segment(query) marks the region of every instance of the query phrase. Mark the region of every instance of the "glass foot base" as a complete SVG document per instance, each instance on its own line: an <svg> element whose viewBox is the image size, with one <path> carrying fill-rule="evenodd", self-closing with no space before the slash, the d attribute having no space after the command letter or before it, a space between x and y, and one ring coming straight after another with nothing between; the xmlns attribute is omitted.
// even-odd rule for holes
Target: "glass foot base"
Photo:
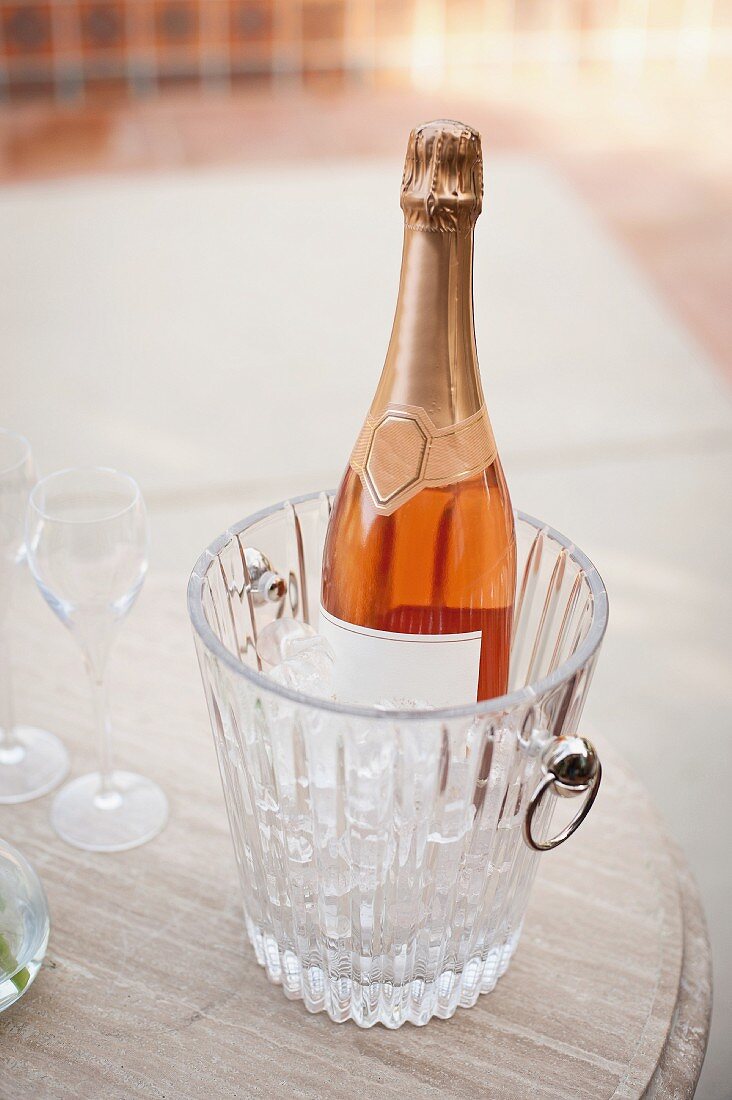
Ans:
<svg viewBox="0 0 732 1100"><path fill-rule="evenodd" d="M157 784L142 776L124 771L113 771L111 778L112 788L102 794L100 773L93 773L79 778L66 785L54 798L51 814L52 824L59 836L72 846L91 851L122 851L142 845L157 835L168 821L168 800Z"/></svg>
<svg viewBox="0 0 732 1100"><path fill-rule="evenodd" d="M18 743L12 747L0 747L0 803L18 803L37 798L49 792L64 778L69 768L69 758L66 748L57 736L44 730L27 726L17 726L14 732Z"/></svg>

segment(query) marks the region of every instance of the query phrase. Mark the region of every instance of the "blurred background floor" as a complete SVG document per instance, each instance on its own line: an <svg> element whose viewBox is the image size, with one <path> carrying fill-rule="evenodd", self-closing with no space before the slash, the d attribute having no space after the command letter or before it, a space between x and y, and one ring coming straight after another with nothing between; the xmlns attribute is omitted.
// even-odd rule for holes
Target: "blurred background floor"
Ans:
<svg viewBox="0 0 732 1100"><path fill-rule="evenodd" d="M619 88L599 79L584 81L581 88L561 83L551 90L549 104L541 88L494 92L489 102L464 94L449 96L453 115L472 119L485 135L487 167L497 151L524 151L537 154L558 167L645 268L662 293L721 365L732 371L732 183L732 142L729 138L730 115L726 88L712 87L640 89L633 83ZM151 102L65 107L30 102L0 113L0 183L82 174L187 169L214 164L309 162L324 157L400 156L406 135L416 121L445 112L445 95L376 90L302 96L254 92L236 97L182 92Z"/></svg>
<svg viewBox="0 0 732 1100"><path fill-rule="evenodd" d="M30 436L42 471L86 461L121 466L139 478L151 509L154 569L176 572L181 584L201 548L232 521L275 499L336 483L364 415L383 360L395 300L401 243L398 185L408 129L428 116L462 117L482 130L486 154L486 199L476 242L476 324L486 394L515 504L569 533L593 558L611 591L611 625L587 708L586 723L612 738L643 779L683 848L700 883L712 932L716 990L710 1049L697 1096L714 1100L732 1097L732 941L728 928L732 897L727 856L732 817L726 786L732 763L729 722L732 704L729 486L732 472L731 151L721 90L713 83L672 88L587 81L546 91L527 83L508 95L377 90L310 94L193 95L185 92L143 103L65 107L29 102L0 112L0 251L3 423ZM49 623L49 645L62 644L62 630Z"/></svg>

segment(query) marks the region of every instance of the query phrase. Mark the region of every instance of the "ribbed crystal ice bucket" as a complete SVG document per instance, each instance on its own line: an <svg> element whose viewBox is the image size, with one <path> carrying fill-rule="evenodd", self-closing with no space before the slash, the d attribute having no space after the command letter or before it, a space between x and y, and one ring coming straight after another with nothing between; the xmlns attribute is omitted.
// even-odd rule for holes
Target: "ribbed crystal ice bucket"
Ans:
<svg viewBox="0 0 732 1100"><path fill-rule="evenodd" d="M346 705L303 695L274 683L257 668L256 635L274 617L286 615L317 625L322 549L332 497L317 493L271 507L231 527L202 554L190 578L188 601L243 893L246 928L260 964L285 993L339 1022L352 1018L359 1026L425 1024L433 1015L446 1018L493 989L517 946L537 860L535 845L547 841L555 794L583 793L579 821L596 794L600 774L583 754L575 736L607 621L607 598L600 576L586 556L558 532L522 513L516 513L519 569L510 694L488 702L434 711L392 711Z"/></svg>

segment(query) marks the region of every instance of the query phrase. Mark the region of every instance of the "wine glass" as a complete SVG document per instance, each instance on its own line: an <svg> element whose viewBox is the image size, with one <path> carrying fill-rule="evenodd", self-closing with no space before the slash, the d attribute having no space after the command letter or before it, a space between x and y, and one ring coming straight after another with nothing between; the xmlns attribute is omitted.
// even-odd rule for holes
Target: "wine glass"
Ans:
<svg viewBox="0 0 732 1100"><path fill-rule="evenodd" d="M166 796L156 784L144 777L127 771L113 770L105 674L109 650L122 620L130 610L142 586L147 569L148 529L145 507L139 487L131 477L112 469L99 467L63 470L39 481L31 493L26 524L26 544L30 568L43 597L79 643L92 688L98 737L99 771L69 782L54 799L51 818L55 829L64 840L85 850L120 851L146 843L164 827L168 812Z"/></svg>
<svg viewBox="0 0 732 1100"><path fill-rule="evenodd" d="M56 786L68 771L69 763L67 751L58 737L35 727L15 725L12 693L9 631L6 626L14 580L24 556L23 525L29 494L35 481L33 460L30 445L23 436L0 428L0 803L18 803L41 796Z"/></svg>

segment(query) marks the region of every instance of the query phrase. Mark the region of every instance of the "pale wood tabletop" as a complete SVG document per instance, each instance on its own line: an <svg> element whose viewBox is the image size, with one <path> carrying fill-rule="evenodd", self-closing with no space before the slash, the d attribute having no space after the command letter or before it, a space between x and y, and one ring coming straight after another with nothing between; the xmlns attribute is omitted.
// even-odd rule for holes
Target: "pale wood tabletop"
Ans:
<svg viewBox="0 0 732 1100"><path fill-rule="evenodd" d="M47 958L29 993L0 1018L0 1095L4 1098L259 1097L374 1097L619 1098L692 1096L704 1057L711 1004L710 952L696 888L642 788L602 738L599 743L605 766L604 788L585 825L565 847L543 857L519 950L496 991L450 1020L392 1031L333 1024L323 1015L313 1016L268 983L245 939L234 862L185 606L184 578L152 578L120 636L110 671L121 766L135 766L163 784L170 798L171 818L162 836L141 849L111 856L74 851L54 835L49 822L50 798L0 809L0 833L22 849L39 870L50 900L52 928ZM30 600L17 624L17 677L24 718L62 734L72 753L74 775L93 765L91 709L75 646L39 600Z"/></svg>

